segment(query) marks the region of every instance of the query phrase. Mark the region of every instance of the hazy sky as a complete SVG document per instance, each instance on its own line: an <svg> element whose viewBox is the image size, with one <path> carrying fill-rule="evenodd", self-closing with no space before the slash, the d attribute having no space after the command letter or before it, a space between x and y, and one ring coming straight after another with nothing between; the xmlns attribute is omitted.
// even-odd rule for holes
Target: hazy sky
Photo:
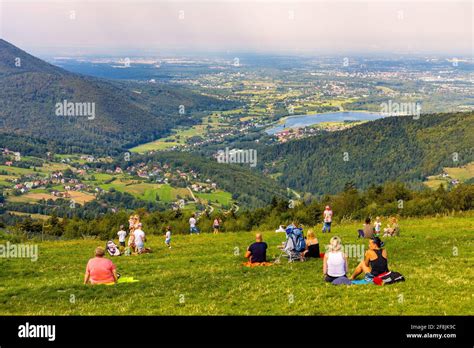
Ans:
<svg viewBox="0 0 474 348"><path fill-rule="evenodd" d="M134 52L138 54L142 51L161 52L168 50L197 51L243 51L344 53L348 52L367 53L382 52L417 53L473 54L473 1L427 1L423 0L401 1L382 0L248 1L188 1L92 0L88 1L0 0L0 36L25 50L42 54L84 54Z"/></svg>

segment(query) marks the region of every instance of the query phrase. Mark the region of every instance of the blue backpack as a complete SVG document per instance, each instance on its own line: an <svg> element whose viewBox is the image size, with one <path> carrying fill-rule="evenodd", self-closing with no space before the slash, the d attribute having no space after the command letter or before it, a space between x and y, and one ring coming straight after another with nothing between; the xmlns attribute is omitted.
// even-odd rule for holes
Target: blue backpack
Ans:
<svg viewBox="0 0 474 348"><path fill-rule="evenodd" d="M304 238L302 229L296 228L298 229L294 229L293 232L296 238L296 244L295 242L296 248L294 249L298 252L301 252L305 250L306 248L306 243Z"/></svg>
<svg viewBox="0 0 474 348"><path fill-rule="evenodd" d="M292 238L295 246L295 251L300 252L304 251L306 248L306 243L304 238L302 229L300 228L295 228L295 227L291 225L289 226L288 226L286 231L288 235L289 238Z"/></svg>

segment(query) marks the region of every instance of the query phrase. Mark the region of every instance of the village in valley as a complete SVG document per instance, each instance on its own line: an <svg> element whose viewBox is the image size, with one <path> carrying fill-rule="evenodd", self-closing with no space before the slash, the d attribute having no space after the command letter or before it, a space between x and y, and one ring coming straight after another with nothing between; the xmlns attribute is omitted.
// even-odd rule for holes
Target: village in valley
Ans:
<svg viewBox="0 0 474 348"><path fill-rule="evenodd" d="M96 199L105 193L115 192L128 193L132 195L138 200L150 202L164 202L166 207L176 209L195 209L197 204L212 206L212 208L225 209L231 206L231 194L221 190L216 183L192 170L187 171L173 167L167 163L158 163L148 164L143 162L122 167L116 166L112 169L102 169L100 163L112 163L112 158L99 158L89 155L49 155L47 160L28 156L23 157L17 152L5 148L1 149L0 184L3 190L3 198L0 204L4 206L10 204L33 204L41 202L48 202L52 204L59 198L67 200L73 204L83 205ZM110 209L114 210L112 203Z"/></svg>

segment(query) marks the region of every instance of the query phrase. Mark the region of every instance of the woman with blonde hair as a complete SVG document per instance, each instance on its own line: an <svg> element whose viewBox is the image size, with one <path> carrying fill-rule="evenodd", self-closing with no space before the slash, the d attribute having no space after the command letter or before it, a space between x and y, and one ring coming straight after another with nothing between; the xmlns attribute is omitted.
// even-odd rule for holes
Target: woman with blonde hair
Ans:
<svg viewBox="0 0 474 348"><path fill-rule="evenodd" d="M140 220L138 215L131 215L129 219L129 229L130 233L129 234L128 247L129 247L131 251L135 251L136 247L135 239L135 235L134 233L135 231L138 227L140 223Z"/></svg>
<svg viewBox="0 0 474 348"><path fill-rule="evenodd" d="M301 255L305 258L320 258L320 251L318 239L316 237L313 229L310 229L307 234L306 243L306 248Z"/></svg>
<svg viewBox="0 0 474 348"><path fill-rule="evenodd" d="M323 273L326 281L331 283L338 278L345 277L348 270L348 262L347 255L343 253L342 248L343 250L342 242L340 238L335 236L330 239L330 243L328 246L328 252L325 253L323 264Z"/></svg>
<svg viewBox="0 0 474 348"><path fill-rule="evenodd" d="M398 236L399 234L399 228L398 221L396 217L392 216L389 220L390 222L384 230L384 237L387 236L391 237L392 236Z"/></svg>

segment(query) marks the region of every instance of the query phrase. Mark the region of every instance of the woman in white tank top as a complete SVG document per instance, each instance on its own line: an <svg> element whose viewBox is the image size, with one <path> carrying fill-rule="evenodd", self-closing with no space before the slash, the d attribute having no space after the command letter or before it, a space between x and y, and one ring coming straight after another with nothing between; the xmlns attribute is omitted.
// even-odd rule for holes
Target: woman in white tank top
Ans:
<svg viewBox="0 0 474 348"><path fill-rule="evenodd" d="M342 252L342 248L341 239L336 236L331 238L329 247L329 251L324 255L323 271L325 278L326 282L331 282L340 277L345 277L348 269L347 256Z"/></svg>

